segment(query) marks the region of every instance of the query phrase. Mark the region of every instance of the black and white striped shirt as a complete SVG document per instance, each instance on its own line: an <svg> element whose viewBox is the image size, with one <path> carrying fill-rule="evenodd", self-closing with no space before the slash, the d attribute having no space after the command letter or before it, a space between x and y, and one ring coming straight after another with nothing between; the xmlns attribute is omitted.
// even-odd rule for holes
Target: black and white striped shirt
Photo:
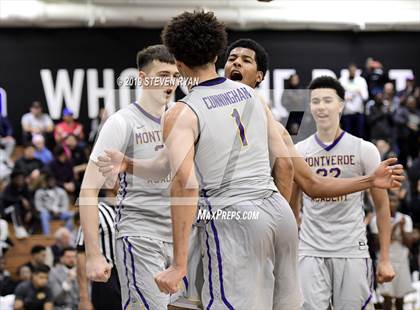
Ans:
<svg viewBox="0 0 420 310"><path fill-rule="evenodd" d="M103 202L99 202L98 206L99 212L99 241L101 252L109 263L113 265L115 264L115 237L116 239L115 224L116 212L114 208L110 206ZM85 252L85 247L84 237L81 225L77 235L77 250L80 252Z"/></svg>

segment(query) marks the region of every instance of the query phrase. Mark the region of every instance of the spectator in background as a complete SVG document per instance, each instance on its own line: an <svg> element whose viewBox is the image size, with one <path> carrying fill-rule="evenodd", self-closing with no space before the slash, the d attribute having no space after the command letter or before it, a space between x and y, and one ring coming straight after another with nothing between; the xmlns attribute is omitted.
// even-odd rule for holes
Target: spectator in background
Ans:
<svg viewBox="0 0 420 310"><path fill-rule="evenodd" d="M417 180L417 182L415 184L414 190L412 191L412 195L410 208L410 212L412 215L414 223L420 226L420 180Z"/></svg>
<svg viewBox="0 0 420 310"><path fill-rule="evenodd" d="M408 96L405 102L400 105L394 114L394 121L396 128L396 134L397 142L399 149L399 157L398 155L399 162L405 166L407 166L407 160L409 155L413 161L417 157L419 150L419 139L420 117L420 112L417 108L417 104L416 100L414 96Z"/></svg>
<svg viewBox="0 0 420 310"><path fill-rule="evenodd" d="M417 86L414 91L414 96L419 103L420 101L420 86Z"/></svg>
<svg viewBox="0 0 420 310"><path fill-rule="evenodd" d="M34 245L31 250L31 258L29 262L23 265L23 266L27 266L31 271L32 273L35 268L36 268L46 264L46 247L45 247L41 245Z"/></svg>
<svg viewBox="0 0 420 310"><path fill-rule="evenodd" d="M6 155L9 159L13 152L16 143L14 138L13 137L13 129L8 119L0 114L0 148L4 149Z"/></svg>
<svg viewBox="0 0 420 310"><path fill-rule="evenodd" d="M53 121L51 119L48 114L43 113L41 102L36 101L31 104L30 112L23 115L21 121L23 136L23 142L27 143L31 141L34 134L42 134L47 140L53 131L54 127Z"/></svg>
<svg viewBox="0 0 420 310"><path fill-rule="evenodd" d="M30 267L27 266L27 265L23 265L17 268L17 285L22 282L27 281L28 281L31 279L31 275L32 273Z"/></svg>
<svg viewBox="0 0 420 310"><path fill-rule="evenodd" d="M379 152L381 156L381 161L385 160L392 157L397 157L397 155L392 149L390 144L388 140L383 139L379 139L379 140L374 141L374 143L378 149Z"/></svg>
<svg viewBox="0 0 420 310"><path fill-rule="evenodd" d="M60 144L54 148L54 159L49 165L49 169L51 173L55 176L58 185L62 187L69 193L74 193L76 188L75 185L74 171L73 170L74 166L70 159L67 156L64 148Z"/></svg>
<svg viewBox="0 0 420 310"><path fill-rule="evenodd" d="M51 269L49 276L49 287L51 288L54 306L57 309L77 309L79 298L79 291L76 279L76 249L71 247L66 247L61 250L59 262L55 267ZM106 299L106 296L102 297Z"/></svg>
<svg viewBox="0 0 420 310"><path fill-rule="evenodd" d="M303 119L306 105L306 98L307 100L306 90L303 90L300 84L300 78L298 74L294 72L289 78L285 84L285 89L282 95L281 102L284 107L288 112L289 114L287 122L285 126L288 131L290 135L297 135Z"/></svg>
<svg viewBox="0 0 420 310"><path fill-rule="evenodd" d="M9 236L8 224L6 220L2 219L0 215L0 257L4 256L7 251L11 245L13 245L14 244L10 241Z"/></svg>
<svg viewBox="0 0 420 310"><path fill-rule="evenodd" d="M31 144L27 144L25 147L23 156L16 161L15 165L14 170L22 171L24 173L27 183L31 189L37 186L40 180L41 171L44 166L43 162L40 160L35 158L35 147Z"/></svg>
<svg viewBox="0 0 420 310"><path fill-rule="evenodd" d="M0 193L3 189L3 185L7 183L9 180L10 174L12 173L14 164L11 160L6 154L5 150L4 150L0 148Z"/></svg>
<svg viewBox="0 0 420 310"><path fill-rule="evenodd" d="M365 79L367 83L369 92L369 98L373 99L377 94L383 92L384 85L388 80L387 74L385 72L382 64L378 61L376 61L372 58L367 58L366 63L365 70L361 76Z"/></svg>
<svg viewBox="0 0 420 310"><path fill-rule="evenodd" d="M78 143L77 137L71 134L66 137L65 141L66 149L68 152L71 160L74 166L73 170L77 184L80 184L83 179L84 172L87 167L88 158L86 153L86 149L82 144Z"/></svg>
<svg viewBox="0 0 420 310"><path fill-rule="evenodd" d="M76 122L73 117L73 113L70 109L66 108L63 111L63 121L56 125L54 133L54 136L56 143L62 143L68 135L72 134L76 136L80 141L84 139L83 127L80 123Z"/></svg>
<svg viewBox="0 0 420 310"><path fill-rule="evenodd" d="M18 239L26 238L28 235L27 229L32 229L36 218L35 209L32 202L32 196L25 181L24 174L16 169L11 176L11 182L6 187L3 194L3 203L4 211L7 219L11 220L14 226L15 234Z"/></svg>
<svg viewBox="0 0 420 310"><path fill-rule="evenodd" d="M66 149L68 150L69 157L72 161L75 166L75 168L80 165L86 164L88 160L87 159L86 152L85 148L81 146L78 139L75 135L71 134L66 137L65 142Z"/></svg>
<svg viewBox="0 0 420 310"><path fill-rule="evenodd" d="M5 258L0 256L0 296L5 296L11 294L13 294L16 286L16 282L11 278L11 276L10 272L5 269Z"/></svg>
<svg viewBox="0 0 420 310"><path fill-rule="evenodd" d="M411 234L413 230L413 224L410 216L398 212L399 202L398 197L391 191L389 196L390 200L391 220L392 225L391 232L391 243L389 251L390 259L396 274L396 276L392 282L381 284L379 286L379 290L384 299L384 310L393 310L393 299L395 299L395 304L396 310L403 310L403 302L404 296L413 291L411 284L411 277L409 265L409 248L411 244ZM376 217L374 217L371 223L371 230L374 234L378 235L378 229L376 223Z"/></svg>
<svg viewBox="0 0 420 310"><path fill-rule="evenodd" d="M383 98L383 102L386 107L388 107L389 111L392 113L396 111L400 104L400 102L399 98L395 95L395 91L394 84L390 82L388 82L384 85Z"/></svg>
<svg viewBox="0 0 420 310"><path fill-rule="evenodd" d="M55 219L59 219L65 221L65 224L68 229L71 230L73 225L72 219L73 213L68 210L69 206L69 201L68 196L66 192L63 188L57 186L55 177L49 174L45 176L42 188L38 189L35 194L35 206L40 214L40 216L43 233L48 236L50 233L50 223L51 218Z"/></svg>
<svg viewBox="0 0 420 310"><path fill-rule="evenodd" d="M51 152L45 145L45 138L41 135L37 134L33 136L32 141L33 145L35 146L35 150L34 157L42 161L44 165L48 165L53 159L53 156Z"/></svg>
<svg viewBox="0 0 420 310"><path fill-rule="evenodd" d="M367 114L366 116L370 131L370 140L377 140L381 139L386 140L393 139L393 131L392 127L393 125L392 116L388 106L384 105L383 100L383 93L378 93L374 98L367 103Z"/></svg>
<svg viewBox="0 0 420 310"><path fill-rule="evenodd" d="M396 96L399 98L400 102L405 101L406 99L409 95L413 95L414 97L415 91L415 81L414 77L410 77L406 79L406 85L404 89L398 92L397 92Z"/></svg>
<svg viewBox="0 0 420 310"><path fill-rule="evenodd" d="M45 265L42 265L35 268L32 273L31 280L23 282L16 287L15 293L15 297L14 310L53 310L52 294L51 290L48 286L48 281L49 267Z"/></svg>
<svg viewBox="0 0 420 310"><path fill-rule="evenodd" d="M88 140L91 145L93 145L103 125L104 124L108 117L108 113L105 107L101 107L98 114L98 118L92 119L91 124L91 129L90 131Z"/></svg>
<svg viewBox="0 0 420 310"><path fill-rule="evenodd" d="M357 68L355 64L350 64L348 68L349 74L348 76L341 76L340 81L345 90L345 103L342 117L341 118L344 130L358 137L362 138L364 137L365 115L364 110L365 108L364 103L368 98L368 90L366 80L356 74Z"/></svg>
<svg viewBox="0 0 420 310"><path fill-rule="evenodd" d="M420 179L420 153L419 153L416 159L413 160L413 163L410 169L408 169L408 175L410 183L411 188L411 192L414 196L415 195L417 187L418 182ZM420 209L420 205L419 203L419 207Z"/></svg>
<svg viewBox="0 0 420 310"><path fill-rule="evenodd" d="M73 246L72 245L73 238L70 231L66 228L65 227L61 227L54 233L55 243L48 249L50 250L48 254L52 256L47 258L47 264L52 266L59 262L60 254L63 249L69 247Z"/></svg>

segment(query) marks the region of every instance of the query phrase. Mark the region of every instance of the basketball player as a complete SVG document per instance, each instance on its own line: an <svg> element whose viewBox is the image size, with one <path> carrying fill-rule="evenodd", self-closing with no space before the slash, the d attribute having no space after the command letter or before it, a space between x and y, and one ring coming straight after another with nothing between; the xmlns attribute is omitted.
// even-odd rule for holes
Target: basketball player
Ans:
<svg viewBox="0 0 420 310"><path fill-rule="evenodd" d="M375 176L373 183L367 178L337 179L324 177L312 172L306 162L297 154L290 137L285 130L283 137L291 152L293 164L295 168L295 181L305 190L307 194L314 197L321 196L330 197L336 195L344 195L353 192L366 189L372 186L387 187L398 186L402 178L398 178L394 181L386 176L386 171L385 167L393 161L383 163L371 177ZM237 79L254 88L263 78L267 69L267 56L263 48L257 43L251 40L245 39L233 43L228 49L228 58L225 68L225 75L230 78ZM103 159L103 172L108 173L114 168L111 163L118 163L118 157L112 152L108 152L113 159ZM135 170L146 172L150 171L147 164L141 165L143 161L126 158L126 165L130 166L132 171L134 165L140 165ZM393 274L392 267L387 266L384 261L383 267L378 270L380 279L390 279ZM161 159L166 157L162 155L153 167L160 166L165 171L167 164ZM393 171L396 177L403 172L400 166L395 166ZM386 245L381 248L386 249Z"/></svg>
<svg viewBox="0 0 420 310"><path fill-rule="evenodd" d="M384 161L372 175L377 177L375 182L367 182L366 178L360 178L336 179L317 174L311 170L307 163L297 151L289 134L281 124L277 123L276 125L291 156L294 170L294 180L301 189L309 196L313 198L325 198L348 194L359 191L368 189L373 186L380 188L398 187L402 178L403 170L401 165L396 165L392 166L392 170L395 180L387 179L384 174L386 169L384 170L385 166L395 163L397 159L392 159L389 161ZM231 44L227 49L227 57L224 69L226 78L244 83L255 89L263 80L268 68L268 55L264 48L254 40L248 39L239 39ZM386 244L382 247L385 251ZM296 213L297 220L299 215ZM380 181L381 177L385 177ZM386 271L385 267L382 271Z"/></svg>
<svg viewBox="0 0 420 310"><path fill-rule="evenodd" d="M304 194L303 199L302 223L300 227L299 258L299 268L300 280L304 302L303 309L324 310L332 305L335 310L366 309L372 296L373 284L372 263L369 255L364 220L363 193L343 195L332 198L311 198ZM380 162L380 153L373 144L343 131L340 127L340 118L344 105L344 89L338 81L331 77L323 76L313 80L309 86L310 92L310 107L317 129L315 134L297 144L297 148L315 174L337 178L362 176L372 173ZM390 281L395 275L391 266L389 256L390 232L390 217L388 196L385 190L371 187L370 191L376 208L382 252L378 266L378 282ZM296 213L300 211L296 191L292 203Z"/></svg>
<svg viewBox="0 0 420 310"><path fill-rule="evenodd" d="M183 76L199 78L200 84L166 113L163 131L173 173L171 210L174 246L174 259L171 267L156 276L156 281L163 292L170 293L177 291L177 285L186 273L187 267L188 240L192 224L196 216L196 211L199 177L201 194L200 207L210 213L220 211L230 214L239 214L250 211L259 213L258 220L246 220L236 217L230 220L215 218L206 222L202 236L202 245L204 252L204 283L202 295L203 304L206 308L251 309L299 309L300 301L296 259L297 251L297 226L292 212L286 200L279 194L271 176L269 161L269 142L277 129L268 126L267 118L271 118L251 87L217 76L215 62L226 46L227 36L224 25L219 22L211 12L186 12L170 20L162 34L163 42L175 57L179 71Z"/></svg>
<svg viewBox="0 0 420 310"><path fill-rule="evenodd" d="M142 82L142 93L139 101L121 109L110 117L104 125L92 152L84 178L80 198L80 209L86 247L86 270L88 278L94 281L107 281L110 274L110 266L100 253L97 233L98 221L98 192L106 180L99 171L97 164L99 154L103 154L105 149L116 149L130 157L151 159L163 144L160 117L177 85L167 83L167 79L176 79L179 75L174 59L164 45L154 45L146 48L138 53L137 60L140 81ZM146 179L137 177L132 174L123 173L119 175L120 189L118 194L119 204L116 221L117 238L116 243L116 254L117 268L120 279L123 309L166 309L169 302L169 295L160 292L154 280L154 275L168 267L172 257L172 241L169 202L169 193L170 175L160 179Z"/></svg>

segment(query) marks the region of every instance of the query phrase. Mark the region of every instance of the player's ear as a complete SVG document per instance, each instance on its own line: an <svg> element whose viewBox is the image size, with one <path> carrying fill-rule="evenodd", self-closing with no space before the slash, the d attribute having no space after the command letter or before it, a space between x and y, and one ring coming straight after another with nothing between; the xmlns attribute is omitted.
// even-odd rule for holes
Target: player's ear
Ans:
<svg viewBox="0 0 420 310"><path fill-rule="evenodd" d="M140 81L144 81L146 76L146 73L144 71L140 70L139 73L139 77Z"/></svg>
<svg viewBox="0 0 420 310"><path fill-rule="evenodd" d="M262 71L257 71L256 81L257 83L261 83L263 81L264 77L264 75Z"/></svg>
<svg viewBox="0 0 420 310"><path fill-rule="evenodd" d="M176 62L176 67L177 65L178 71L182 72L181 71L183 67L184 63L178 60L174 61Z"/></svg>
<svg viewBox="0 0 420 310"><path fill-rule="evenodd" d="M214 65L217 61L218 59L218 56L216 56L213 61Z"/></svg>
<svg viewBox="0 0 420 310"><path fill-rule="evenodd" d="M340 99L339 103L340 105L340 111L339 109L340 116L342 115L344 108L345 103L344 100Z"/></svg>

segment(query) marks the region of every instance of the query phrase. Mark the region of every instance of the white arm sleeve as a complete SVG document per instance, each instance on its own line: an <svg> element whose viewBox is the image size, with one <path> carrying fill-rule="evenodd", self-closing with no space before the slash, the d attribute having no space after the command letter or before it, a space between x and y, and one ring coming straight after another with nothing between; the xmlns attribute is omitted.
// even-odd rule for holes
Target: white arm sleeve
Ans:
<svg viewBox="0 0 420 310"><path fill-rule="evenodd" d="M365 79L361 77L360 81L361 91L362 96L363 100L367 100L369 98L368 87L367 83Z"/></svg>
<svg viewBox="0 0 420 310"><path fill-rule="evenodd" d="M405 221L404 228L403 228L405 233L411 233L413 230L413 223L411 217L407 215L404 215L405 219Z"/></svg>
<svg viewBox="0 0 420 310"><path fill-rule="evenodd" d="M372 219L369 225L370 229L372 234L378 234L377 219L376 214Z"/></svg>
<svg viewBox="0 0 420 310"><path fill-rule="evenodd" d="M367 175L373 172L379 165L381 161L380 154L378 150L374 144L370 142L363 140L362 139L361 146L361 157L363 172L364 175Z"/></svg>
<svg viewBox="0 0 420 310"><path fill-rule="evenodd" d="M89 159L97 163L98 156L104 155L104 151L111 149L116 149L123 153L126 153L127 144L129 137L130 132L129 127L127 123L124 119L121 114L116 113L111 116L104 124L99 134L97 141L96 141Z"/></svg>

